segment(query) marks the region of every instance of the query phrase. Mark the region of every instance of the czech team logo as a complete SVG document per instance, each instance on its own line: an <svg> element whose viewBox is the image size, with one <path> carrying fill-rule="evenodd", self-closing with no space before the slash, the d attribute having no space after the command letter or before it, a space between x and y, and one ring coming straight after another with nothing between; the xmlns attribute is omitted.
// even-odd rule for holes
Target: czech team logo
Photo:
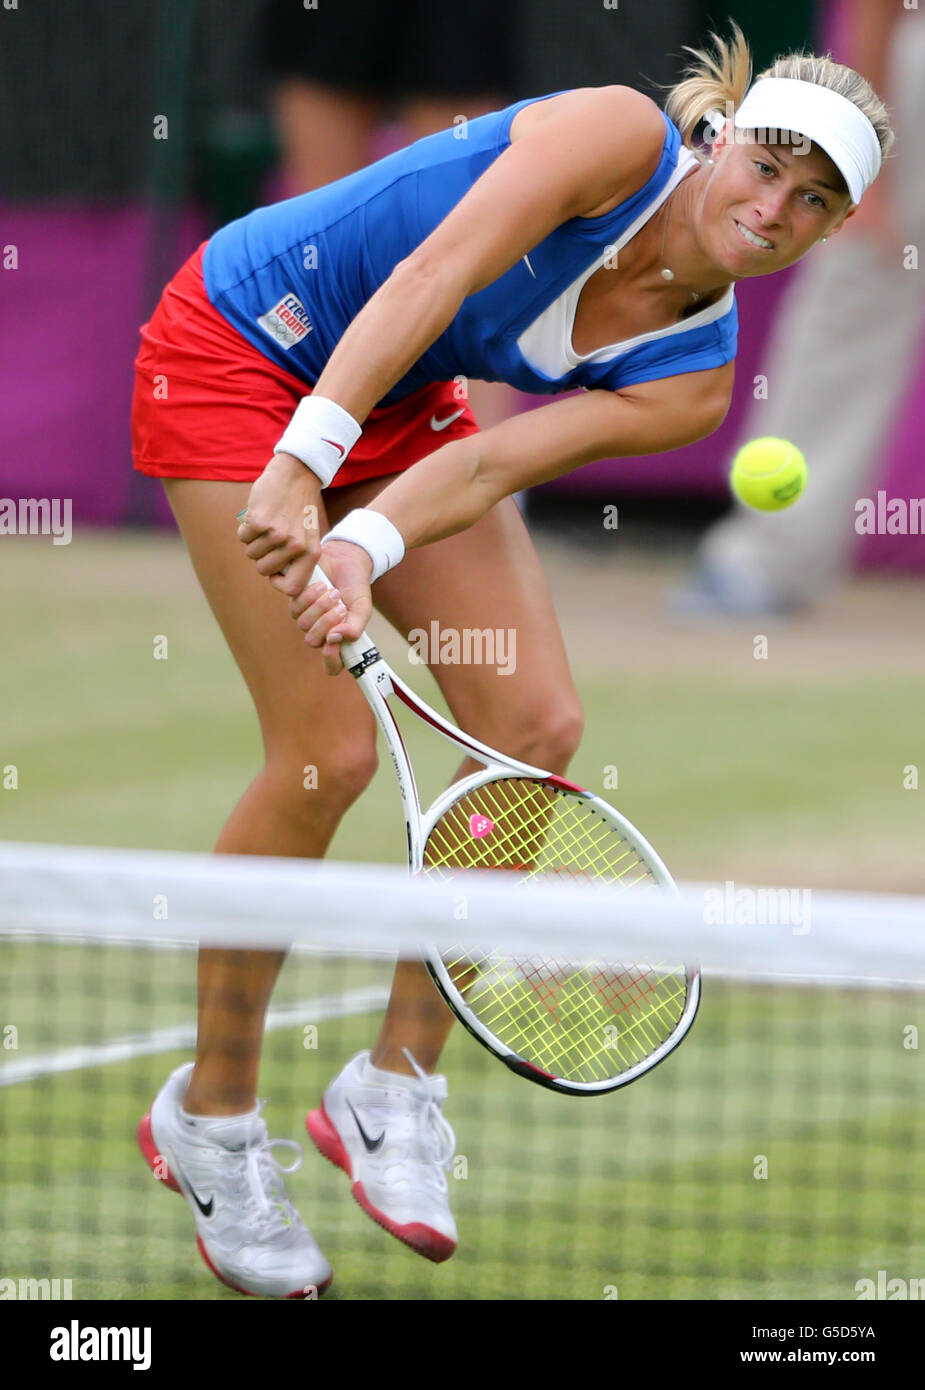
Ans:
<svg viewBox="0 0 925 1390"><path fill-rule="evenodd" d="M289 292L272 308L258 318L257 323L286 350L298 344L312 329L312 324L304 306L294 293Z"/></svg>

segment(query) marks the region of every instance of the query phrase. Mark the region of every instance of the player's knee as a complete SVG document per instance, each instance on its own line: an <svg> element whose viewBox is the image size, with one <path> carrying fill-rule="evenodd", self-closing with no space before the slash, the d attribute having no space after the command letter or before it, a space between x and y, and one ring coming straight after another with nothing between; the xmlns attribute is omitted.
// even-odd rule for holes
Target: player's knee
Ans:
<svg viewBox="0 0 925 1390"><path fill-rule="evenodd" d="M375 743L359 740L327 761L328 765L328 775L342 783L342 794L346 796L351 804L366 790L375 775L378 765L378 760Z"/></svg>
<svg viewBox="0 0 925 1390"><path fill-rule="evenodd" d="M563 773L580 744L584 727L583 712L577 698L563 697L551 698L535 709L525 711L512 747L509 741L500 745L504 750L525 761L557 773Z"/></svg>
<svg viewBox="0 0 925 1390"><path fill-rule="evenodd" d="M286 798L296 815L303 813L313 820L321 810L338 817L351 806L367 787L375 774L378 760L374 743L359 739L343 745L278 753L268 761L268 771L277 785L289 792Z"/></svg>

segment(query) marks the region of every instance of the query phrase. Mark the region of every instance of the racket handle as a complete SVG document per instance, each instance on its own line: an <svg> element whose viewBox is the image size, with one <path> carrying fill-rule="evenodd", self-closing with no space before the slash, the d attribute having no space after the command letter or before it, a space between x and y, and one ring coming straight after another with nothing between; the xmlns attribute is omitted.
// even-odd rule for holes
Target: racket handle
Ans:
<svg viewBox="0 0 925 1390"><path fill-rule="evenodd" d="M371 652L376 652L377 648L364 632L355 642L341 642L340 648L344 665L350 670L357 665ZM334 587L328 577L319 566L315 566L312 576L312 583L322 583L328 590Z"/></svg>
<svg viewBox="0 0 925 1390"><path fill-rule="evenodd" d="M375 645L364 632L355 642L343 642L340 647L342 658L346 667L350 669L361 663L368 653L378 651ZM318 565L313 570L311 582L324 584L325 588L330 589L334 587L328 577ZM247 508L237 514L236 520L243 523ZM285 568L282 573L286 572Z"/></svg>

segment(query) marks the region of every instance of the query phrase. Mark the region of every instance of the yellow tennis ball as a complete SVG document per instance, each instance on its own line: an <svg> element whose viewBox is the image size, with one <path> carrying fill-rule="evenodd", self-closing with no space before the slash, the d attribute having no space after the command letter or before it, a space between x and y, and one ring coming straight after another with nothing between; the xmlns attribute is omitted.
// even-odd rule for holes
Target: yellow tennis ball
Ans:
<svg viewBox="0 0 925 1390"><path fill-rule="evenodd" d="M804 490L808 477L806 461L801 451L789 441L772 437L766 437L751 441L740 449L734 460L730 476L730 486L737 497L748 506L765 511L779 510L791 505Z"/></svg>

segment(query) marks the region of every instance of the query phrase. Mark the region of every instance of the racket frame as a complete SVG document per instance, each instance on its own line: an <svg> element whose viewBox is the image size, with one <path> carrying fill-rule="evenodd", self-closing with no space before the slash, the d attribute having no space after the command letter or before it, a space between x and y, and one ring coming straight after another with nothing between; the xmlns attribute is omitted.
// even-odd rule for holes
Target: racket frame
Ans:
<svg viewBox="0 0 925 1390"><path fill-rule="evenodd" d="M345 664L362 690L389 748L404 812L410 869L413 876L422 872L424 847L435 820L432 807L425 816L412 766L399 726L387 698L393 694L415 714L453 745L485 765L486 772L473 775L483 781L505 774L547 780L552 776L547 770L506 758L495 750L464 733L419 698L396 674L370 641L359 656L353 650L344 652ZM458 795L463 782L456 782L433 805L441 805L453 790ZM348 647L355 648L360 644L352 642Z"/></svg>
<svg viewBox="0 0 925 1390"><path fill-rule="evenodd" d="M587 1082L564 1080L537 1067L506 1046L466 1005L455 986L440 953L429 950L426 965L441 995L472 1036L517 1074L559 1093L573 1095L605 1094L629 1084L655 1067L681 1042L693 1024L700 1004L700 968L691 962L682 962L687 985L685 1004L680 1017L669 1036L648 1055L618 1076ZM578 795L615 828L652 871L655 884L677 897L678 889L660 856L635 827L610 805L591 792L553 774L546 773L541 780L561 793ZM423 823L424 845L439 819L456 801L501 776L512 775L501 761L454 783L430 806Z"/></svg>
<svg viewBox="0 0 925 1390"><path fill-rule="evenodd" d="M439 715L397 676L369 639L344 645L344 663L362 689L390 751L404 813L411 876L422 873L425 846L437 822L456 801L500 777L523 777L547 784L561 794L579 795L615 828L651 870L656 884L677 896L677 889L668 869L653 847L625 817L596 795L544 769L513 760L468 735ZM684 1010L670 1035L651 1053L618 1076L587 1082L563 1080L526 1061L494 1035L469 1008L456 988L439 951L425 945L427 968L444 1001L470 1034L516 1074L564 1095L601 1095L620 1088L646 1074L674 1050L688 1032L696 1016L700 1000L700 967L684 961L687 989ZM482 769L450 785L424 813L406 744L387 698L393 695L451 744L484 764Z"/></svg>
<svg viewBox="0 0 925 1390"><path fill-rule="evenodd" d="M454 802L499 777L522 777L548 784L561 793L579 795L615 827L652 870L655 881L662 888L677 895L678 890L664 862L650 844L628 820L595 794L550 772L504 755L452 725L411 690L390 666L365 632L357 641L341 644L343 663L361 688L389 749L404 813L409 867L413 877L422 872L425 845L434 826ZM548 1073L524 1060L487 1029L465 1004L448 973L439 950L423 944L426 965L442 997L470 1034L515 1073L564 1095L599 1095L619 1089L650 1071L680 1044L694 1021L700 1001L700 969L694 963L683 963L688 986L684 1009L671 1034L651 1054L616 1077L592 1082L567 1081ZM406 745L388 700L393 695L451 744L483 764L483 770L451 784L424 813ZM333 587L326 574L317 566L311 581Z"/></svg>

